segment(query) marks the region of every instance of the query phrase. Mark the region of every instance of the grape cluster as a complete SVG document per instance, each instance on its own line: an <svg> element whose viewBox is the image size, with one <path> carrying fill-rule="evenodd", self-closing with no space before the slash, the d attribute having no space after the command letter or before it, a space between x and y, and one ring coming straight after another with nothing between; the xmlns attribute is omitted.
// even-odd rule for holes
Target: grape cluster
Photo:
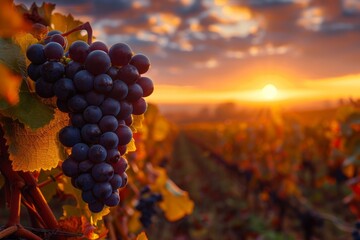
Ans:
<svg viewBox="0 0 360 240"><path fill-rule="evenodd" d="M354 231L352 233L353 240L360 240L360 221L359 221L357 222L356 222Z"/></svg>
<svg viewBox="0 0 360 240"><path fill-rule="evenodd" d="M135 207L136 209L137 210L141 212L141 215L139 219L142 225L146 228L150 226L152 222L151 220L152 216L156 214L156 210L155 207L157 202L162 201L162 198L163 199L161 194L149 193L150 189L147 187L141 191L141 196L138 202Z"/></svg>
<svg viewBox="0 0 360 240"><path fill-rule="evenodd" d="M44 41L44 45L39 43L31 45L27 50L26 54L31 63L28 67L28 75L35 83L35 91L40 97L47 98L56 97L56 103L59 110L69 114L70 124L59 131L58 138L65 147L71 147L71 153L61 166L65 175L71 178L73 186L82 190L82 197L92 212L100 212L104 206L115 206L120 203L119 190L127 184L127 176L125 172L128 166L127 161L123 156L126 151L126 147L132 138L132 131L130 127L132 123L132 115L141 115L147 110L147 102L143 99L153 92L153 83L151 79L140 75L147 72L150 66L149 58L142 54L134 55L130 47L124 43L116 43L109 49L103 42L95 42L90 45L80 40L73 42L65 53L67 42L59 31L50 31Z"/></svg>

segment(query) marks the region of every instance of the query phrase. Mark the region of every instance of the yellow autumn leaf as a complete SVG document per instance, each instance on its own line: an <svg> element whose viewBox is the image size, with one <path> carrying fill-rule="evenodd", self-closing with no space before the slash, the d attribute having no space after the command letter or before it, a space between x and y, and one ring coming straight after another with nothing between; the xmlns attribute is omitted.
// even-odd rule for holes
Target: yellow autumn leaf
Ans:
<svg viewBox="0 0 360 240"><path fill-rule="evenodd" d="M24 21L24 19L22 15L15 7L12 0L1 0L0 3L0 37L4 37L5 38L13 36L13 35L22 30L27 30L31 27L28 23Z"/></svg>
<svg viewBox="0 0 360 240"><path fill-rule="evenodd" d="M147 236L146 236L145 232L142 232L137 236L136 240L148 240Z"/></svg>
<svg viewBox="0 0 360 240"><path fill-rule="evenodd" d="M5 99L10 105L14 105L18 103L20 98L19 97L19 90L21 85L22 79L21 75L15 74L8 68L4 65L0 63L0 99Z"/></svg>
<svg viewBox="0 0 360 240"><path fill-rule="evenodd" d="M152 135L153 140L158 141L163 141L167 136L170 130L170 125L168 121L163 117L159 115L157 121L155 121L152 131L153 137Z"/></svg>
<svg viewBox="0 0 360 240"><path fill-rule="evenodd" d="M63 153L58 146L61 146L57 136L60 129L68 124L68 115L57 110L55 112L54 118L50 123L39 129L33 130L17 122L13 122L5 127L5 137L9 146L10 160L12 160L13 169L16 171L30 171L47 170L56 167L61 159Z"/></svg>
<svg viewBox="0 0 360 240"><path fill-rule="evenodd" d="M127 152L132 152L136 151L136 147L134 138L133 137L129 143L128 142L127 148Z"/></svg>
<svg viewBox="0 0 360 240"><path fill-rule="evenodd" d="M143 125L144 116L143 114L141 115L132 115L133 122L132 123L131 128L133 132L137 132L142 129Z"/></svg>
<svg viewBox="0 0 360 240"><path fill-rule="evenodd" d="M160 208L164 211L165 217L170 221L176 221L193 212L194 207L194 203L189 197L188 193L182 190L171 180L167 176L166 170L161 168L155 168L158 175L157 179L154 183L150 185L152 191L162 193L163 200L159 204Z"/></svg>

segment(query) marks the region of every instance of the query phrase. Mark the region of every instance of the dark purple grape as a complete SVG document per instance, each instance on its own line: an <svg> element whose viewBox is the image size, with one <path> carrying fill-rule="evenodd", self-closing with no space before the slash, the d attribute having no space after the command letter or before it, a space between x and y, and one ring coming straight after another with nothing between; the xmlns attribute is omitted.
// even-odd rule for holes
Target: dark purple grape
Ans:
<svg viewBox="0 0 360 240"><path fill-rule="evenodd" d="M120 153L117 148L112 148L114 149L110 149L107 151L107 155L106 162L111 163L115 163L119 161L121 156Z"/></svg>
<svg viewBox="0 0 360 240"><path fill-rule="evenodd" d="M91 52L95 50L101 50L107 53L108 53L108 48L106 44L100 41L96 41L96 42L91 43L89 47L89 52Z"/></svg>
<svg viewBox="0 0 360 240"><path fill-rule="evenodd" d="M131 114L129 117L125 119L124 124L125 124L130 127L132 125L133 121L133 117Z"/></svg>
<svg viewBox="0 0 360 240"><path fill-rule="evenodd" d="M37 64L42 64L46 61L45 52L44 54L44 49L43 45L39 44L33 44L29 46L26 52L26 55L27 57L32 63Z"/></svg>
<svg viewBox="0 0 360 240"><path fill-rule="evenodd" d="M33 24L32 24L30 32L33 36L39 40L41 40L41 39L48 31L47 27L44 25L40 23L35 23Z"/></svg>
<svg viewBox="0 0 360 240"><path fill-rule="evenodd" d="M76 73L83 69L83 66L79 63L75 61L71 61L66 65L65 69L65 73L66 77L71 78L69 79L73 79Z"/></svg>
<svg viewBox="0 0 360 240"><path fill-rule="evenodd" d="M62 144L67 147L72 147L76 144L81 142L81 136L80 131L78 128L71 126L67 126L63 128L62 128L59 133L59 139Z"/></svg>
<svg viewBox="0 0 360 240"><path fill-rule="evenodd" d="M115 81L117 78L117 76L119 68L118 68L114 66L110 67L106 73L108 75Z"/></svg>
<svg viewBox="0 0 360 240"><path fill-rule="evenodd" d="M88 55L89 47L89 46L86 42L79 40L77 40L72 43L69 48L69 55L71 59L75 61L80 63L84 63Z"/></svg>
<svg viewBox="0 0 360 240"><path fill-rule="evenodd" d="M89 123L97 123L101 119L103 115L101 109L97 106L89 106L84 110L83 115L84 119Z"/></svg>
<svg viewBox="0 0 360 240"><path fill-rule="evenodd" d="M128 161L123 157L121 157L118 162L117 162L113 164L111 164L114 170L114 173L120 175L125 172L128 166Z"/></svg>
<svg viewBox="0 0 360 240"><path fill-rule="evenodd" d="M117 129L116 128L116 133L119 139L119 145L123 145L127 144L131 141L132 137L132 132L130 128L128 126L124 125L119 125Z"/></svg>
<svg viewBox="0 0 360 240"><path fill-rule="evenodd" d="M97 124L87 124L83 126L81 130L81 136L83 140L87 143L93 144L98 143L101 133L101 131L98 126Z"/></svg>
<svg viewBox="0 0 360 240"><path fill-rule="evenodd" d="M146 97L152 94L154 90L154 87L153 82L150 78L146 77L140 77L137 81L136 83L139 84L143 91L143 97Z"/></svg>
<svg viewBox="0 0 360 240"><path fill-rule="evenodd" d="M92 203L96 203L97 201L95 197L92 192L93 191L83 191L82 193L82 197L83 201L89 204Z"/></svg>
<svg viewBox="0 0 360 240"><path fill-rule="evenodd" d="M70 119L72 126L79 128L82 128L86 123L86 122L83 117L82 113L70 113Z"/></svg>
<svg viewBox="0 0 360 240"><path fill-rule="evenodd" d="M81 173L90 172L93 166L94 166L94 162L92 162L92 161L88 159L79 163L79 170Z"/></svg>
<svg viewBox="0 0 360 240"><path fill-rule="evenodd" d="M93 203L89 203L88 206L90 211L94 213L98 213L102 211L104 207L104 204L101 202L97 201Z"/></svg>
<svg viewBox="0 0 360 240"><path fill-rule="evenodd" d="M62 100L66 100L75 95L76 94L76 90L72 80L68 78L62 78L55 82L54 87L54 92L58 99Z"/></svg>
<svg viewBox="0 0 360 240"><path fill-rule="evenodd" d="M147 109L147 103L145 99L143 98L141 98L136 101L132 103L133 107L133 112L132 114L136 115L140 115L145 113Z"/></svg>
<svg viewBox="0 0 360 240"><path fill-rule="evenodd" d="M118 72L117 78L122 81L129 85L135 83L140 76L140 75L136 67L132 65L128 64L120 68Z"/></svg>
<svg viewBox="0 0 360 240"><path fill-rule="evenodd" d="M128 181L128 177L126 173L125 172L121 174L122 180L122 186L119 188L122 188L126 186Z"/></svg>
<svg viewBox="0 0 360 240"><path fill-rule="evenodd" d="M86 100L84 96L79 94L75 95L68 100L68 107L71 111L75 113L78 112L82 112L88 105Z"/></svg>
<svg viewBox="0 0 360 240"><path fill-rule="evenodd" d="M62 63L54 61L48 61L44 63L41 68L41 74L45 81L52 82L54 82L58 80L63 77L65 70L64 66Z"/></svg>
<svg viewBox="0 0 360 240"><path fill-rule="evenodd" d="M115 117L119 120L123 120L127 118L132 114L133 108L132 104L126 101L121 101L120 104L120 111L118 115Z"/></svg>
<svg viewBox="0 0 360 240"><path fill-rule="evenodd" d="M56 42L51 42L47 44L46 44L44 48L44 52L45 56L48 60L59 60L63 57L64 51L63 47L58 43Z"/></svg>
<svg viewBox="0 0 360 240"><path fill-rule="evenodd" d="M94 91L90 91L86 93L85 98L89 105L99 106L104 100L105 98L104 94L100 93L97 92L93 90Z"/></svg>
<svg viewBox="0 0 360 240"><path fill-rule="evenodd" d="M95 182L90 173L82 173L84 174L80 174L77 178L76 176L75 183L76 187L82 190L83 191L88 191L92 189L95 184Z"/></svg>
<svg viewBox="0 0 360 240"><path fill-rule="evenodd" d="M139 73L139 74L143 74L147 72L148 71L150 67L150 62L146 55L141 54L137 54L133 56L130 61L130 64L136 67Z"/></svg>
<svg viewBox="0 0 360 240"><path fill-rule="evenodd" d="M93 89L94 85L94 77L91 73L86 70L82 70L78 72L77 72L74 77L74 84L76 88L79 92L87 92Z"/></svg>
<svg viewBox="0 0 360 240"><path fill-rule="evenodd" d="M120 202L120 198L119 193L118 191L114 191L109 197L105 199L104 204L107 206L112 207L117 206Z"/></svg>
<svg viewBox="0 0 360 240"><path fill-rule="evenodd" d="M62 164L62 170L65 176L71 177L75 177L79 174L78 163L76 161L69 157L70 158L65 159L63 163Z"/></svg>
<svg viewBox="0 0 360 240"><path fill-rule="evenodd" d="M54 96L55 95L53 89L53 83L45 81L42 77L38 79L37 80L35 84L35 91L40 97L45 98L50 98Z"/></svg>
<svg viewBox="0 0 360 240"><path fill-rule="evenodd" d="M94 162L97 163L105 161L105 160L107 156L107 152L104 146L97 144L90 146L90 148L88 154L89 159Z"/></svg>
<svg viewBox="0 0 360 240"><path fill-rule="evenodd" d="M28 66L27 71L27 73L31 80L35 81L39 78L41 77L41 66L43 65L37 65L33 63L32 63Z"/></svg>
<svg viewBox="0 0 360 240"><path fill-rule="evenodd" d="M113 190L115 190L121 187L122 185L122 179L120 175L118 174L114 174L113 178L109 181L111 185Z"/></svg>
<svg viewBox="0 0 360 240"><path fill-rule="evenodd" d="M126 153L127 149L127 145L119 145L118 148L119 151L121 156L122 156Z"/></svg>
<svg viewBox="0 0 360 240"><path fill-rule="evenodd" d="M104 200L110 196L112 192L112 188L110 183L108 182L98 182L100 183L95 183L95 184L92 191L93 191L94 196L99 199L104 199ZM95 165L94 167L96 167Z"/></svg>
<svg viewBox="0 0 360 240"><path fill-rule="evenodd" d="M98 182L107 182L111 180L109 179L112 179L114 174L114 170L112 166L110 164L103 162L101 163L95 164L92 169L92 175L95 181Z"/></svg>
<svg viewBox="0 0 360 240"><path fill-rule="evenodd" d="M114 99L110 98L106 98L100 106L101 110L104 116L105 115L113 115L115 116L119 114L120 110L120 103Z"/></svg>
<svg viewBox="0 0 360 240"><path fill-rule="evenodd" d="M55 34L50 37L50 42L55 42L61 45L63 48L64 49L66 48L67 42L66 38L64 37L60 34Z"/></svg>
<svg viewBox="0 0 360 240"><path fill-rule="evenodd" d="M106 132L111 131L115 131L117 129L118 125L118 120L112 115L107 115L103 116L99 123L99 127L103 133Z"/></svg>
<svg viewBox="0 0 360 240"><path fill-rule="evenodd" d="M94 88L97 92L102 93L107 93L111 91L113 87L113 81L109 75L105 74L99 74L101 75L97 75L94 79Z"/></svg>
<svg viewBox="0 0 360 240"><path fill-rule="evenodd" d="M118 145L119 140L117 135L113 132L104 132L100 137L99 144L103 146L107 149L112 149L117 147Z"/></svg>
<svg viewBox="0 0 360 240"><path fill-rule="evenodd" d="M56 100L56 104L58 108L61 112L65 112L66 113L70 112L70 109L68 108L67 101L62 100L58 99Z"/></svg>
<svg viewBox="0 0 360 240"><path fill-rule="evenodd" d="M129 86L128 87L128 94L126 98L127 101L132 102L136 101L142 97L143 95L143 91L139 84L135 83Z"/></svg>
<svg viewBox="0 0 360 240"><path fill-rule="evenodd" d="M87 144L83 143L77 143L72 147L71 156L73 159L79 162L86 160L88 157L89 148Z"/></svg>
<svg viewBox="0 0 360 240"><path fill-rule="evenodd" d="M52 38L50 37L56 34L62 34L62 32L57 30L52 30L48 32L44 41L45 44L47 44L51 41L50 39Z"/></svg>
<svg viewBox="0 0 360 240"><path fill-rule="evenodd" d="M128 93L128 88L127 84L120 80L115 80L113 83L113 87L110 93L109 92L109 96L119 101L125 99Z"/></svg>
<svg viewBox="0 0 360 240"><path fill-rule="evenodd" d="M133 54L131 49L127 44L123 43L117 43L112 46L109 51L109 55L111 60L112 65L117 66L123 66L129 63L130 60Z"/></svg>
<svg viewBox="0 0 360 240"><path fill-rule="evenodd" d="M95 50L91 52L90 52L87 57L85 63L85 69L92 73L94 75L105 74L111 66L111 62L109 57L107 53L101 50Z"/></svg>

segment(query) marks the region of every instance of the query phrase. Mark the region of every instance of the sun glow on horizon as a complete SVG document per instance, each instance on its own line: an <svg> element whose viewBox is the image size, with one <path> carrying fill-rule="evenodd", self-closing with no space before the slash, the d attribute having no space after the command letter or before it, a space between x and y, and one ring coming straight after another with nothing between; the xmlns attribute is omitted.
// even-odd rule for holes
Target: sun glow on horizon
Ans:
<svg viewBox="0 0 360 240"><path fill-rule="evenodd" d="M262 97L266 100L272 101L270 100L275 100L278 94L278 89L272 84L268 84L264 86L261 92L262 93Z"/></svg>

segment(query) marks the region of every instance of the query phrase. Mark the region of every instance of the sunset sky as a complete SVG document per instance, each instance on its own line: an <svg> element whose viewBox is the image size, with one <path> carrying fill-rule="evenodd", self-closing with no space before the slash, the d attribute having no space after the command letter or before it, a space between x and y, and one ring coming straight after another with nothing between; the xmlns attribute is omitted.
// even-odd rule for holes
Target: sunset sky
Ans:
<svg viewBox="0 0 360 240"><path fill-rule="evenodd" d="M141 0L48 0L57 4L57 10L63 13L70 13L80 20L90 21L98 39L111 45L118 42L127 42L136 53L141 52L147 55L153 64L147 75L154 80L157 89L149 100L156 103L215 103L228 100L247 101L266 101L262 87L270 83L276 86L279 90L274 100L303 101L326 99L335 99L341 97L360 97L360 0L189 0L164 0L159 1ZM17 0L14 2L29 4L34 1Z"/></svg>

